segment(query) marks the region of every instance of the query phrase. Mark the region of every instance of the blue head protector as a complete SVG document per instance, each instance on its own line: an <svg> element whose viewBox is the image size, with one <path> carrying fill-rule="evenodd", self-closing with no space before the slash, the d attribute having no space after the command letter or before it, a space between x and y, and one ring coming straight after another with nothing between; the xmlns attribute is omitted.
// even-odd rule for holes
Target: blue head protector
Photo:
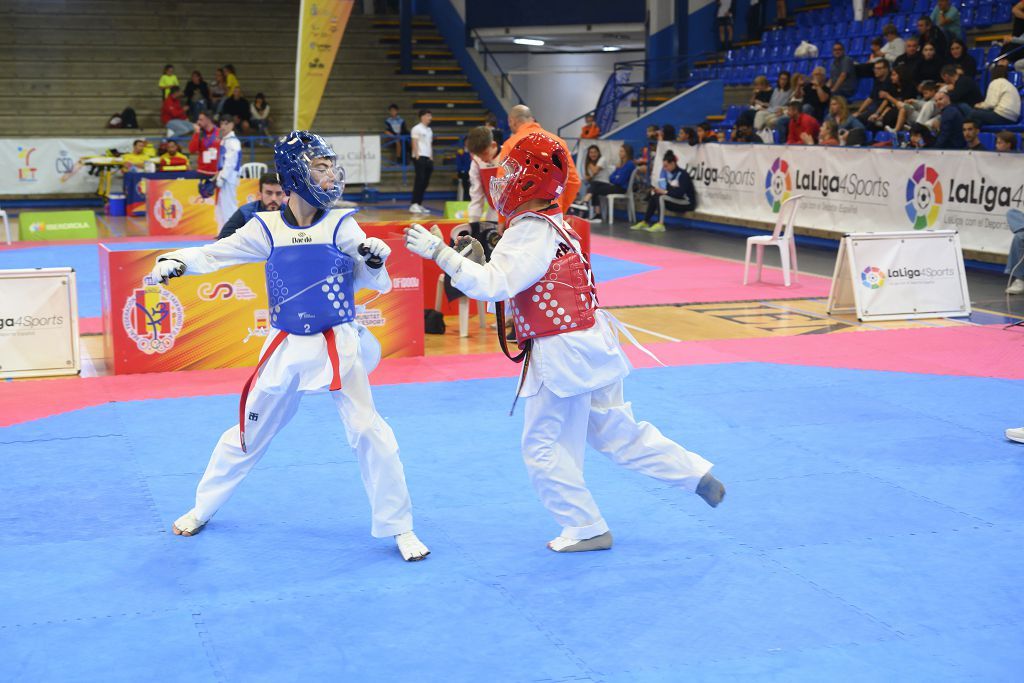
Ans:
<svg viewBox="0 0 1024 683"><path fill-rule="evenodd" d="M274 155L276 169L280 177L282 188L287 192L297 194L312 206L323 209L331 207L335 202L342 199L345 177L344 169L336 163L336 153L329 143L319 135L306 131L293 131L275 144ZM313 162L318 159L329 159L334 162L333 171L326 173L317 169ZM328 189L324 189L324 177L330 177L333 172Z"/></svg>

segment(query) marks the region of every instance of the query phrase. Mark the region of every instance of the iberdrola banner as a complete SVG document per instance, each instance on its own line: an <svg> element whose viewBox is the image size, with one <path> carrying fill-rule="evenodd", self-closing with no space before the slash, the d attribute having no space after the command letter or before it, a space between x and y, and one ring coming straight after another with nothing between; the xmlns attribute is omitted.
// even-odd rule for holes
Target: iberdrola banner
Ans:
<svg viewBox="0 0 1024 683"><path fill-rule="evenodd" d="M294 103L294 130L307 130L312 127L337 51L355 0L302 0L301 4L296 64L296 81Z"/></svg>

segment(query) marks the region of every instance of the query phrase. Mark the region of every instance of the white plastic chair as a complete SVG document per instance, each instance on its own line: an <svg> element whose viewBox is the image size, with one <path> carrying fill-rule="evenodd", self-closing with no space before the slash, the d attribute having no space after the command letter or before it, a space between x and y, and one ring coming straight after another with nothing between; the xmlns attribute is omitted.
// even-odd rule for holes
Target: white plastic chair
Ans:
<svg viewBox="0 0 1024 683"><path fill-rule="evenodd" d="M621 193L605 195L606 205L606 210L604 215L609 223L614 222L614 204L616 200L625 200L628 219L631 225L636 222L636 211L633 187L638 172L635 168L628 181L626 193Z"/></svg>
<svg viewBox="0 0 1024 683"><path fill-rule="evenodd" d="M750 264L752 247L757 247L757 280L761 281L764 248L768 246L774 246L779 248L785 286L789 287L791 283L791 268L795 277L797 270L797 257L793 230L798 204L804 195L793 195L782 203L772 235L760 235L747 237L743 284L748 284L748 273Z"/></svg>
<svg viewBox="0 0 1024 683"><path fill-rule="evenodd" d="M249 163L243 164L240 170L240 177L244 179L250 179L257 178L268 172L268 166L266 163L258 162L251 162Z"/></svg>
<svg viewBox="0 0 1024 683"><path fill-rule="evenodd" d="M470 300L468 296L462 296L458 302L459 337L464 338L469 336ZM435 309L441 312L444 298L444 286L445 276L442 272L438 280L435 298ZM470 224L459 224L452 228L449 234L449 239L453 240L463 234L471 234ZM480 330L485 331L487 327L485 305L477 300L477 306Z"/></svg>
<svg viewBox="0 0 1024 683"><path fill-rule="evenodd" d="M10 227L8 218L7 214L4 210L0 209L0 217L3 221L6 238L6 243L11 245L12 241Z"/></svg>

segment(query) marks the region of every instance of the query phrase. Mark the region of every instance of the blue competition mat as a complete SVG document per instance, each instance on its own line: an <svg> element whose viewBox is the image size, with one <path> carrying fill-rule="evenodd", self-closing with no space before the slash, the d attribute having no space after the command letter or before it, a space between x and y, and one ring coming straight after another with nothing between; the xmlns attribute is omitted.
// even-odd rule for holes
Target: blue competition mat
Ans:
<svg viewBox="0 0 1024 683"><path fill-rule="evenodd" d="M597 254L591 254L591 265L596 281L600 283L622 278L656 269L656 267L635 262Z"/></svg>
<svg viewBox="0 0 1024 683"><path fill-rule="evenodd" d="M102 313L100 286L98 246L94 244L39 246L0 250L0 270L9 269L60 267L72 267L76 271L79 317L99 317ZM153 249L157 248L171 250L189 246L198 246L209 242L193 241L153 241L151 242L124 242L106 243L111 250L118 251L138 249Z"/></svg>
<svg viewBox="0 0 1024 683"><path fill-rule="evenodd" d="M0 497L4 502L0 532L0 680L138 681L159 670L159 680L434 680L454 681L1017 680L1024 667L1024 504L1024 446L1004 441L1001 429L1020 424L1021 381L744 363L635 371L625 384L636 415L712 461L729 494L719 508L587 453L587 481L616 537L614 550L557 556L543 546L559 530L535 498L518 451L521 417L507 418L513 379L375 387L376 406L397 433L419 532L434 553L422 564L401 563L390 540L372 539L359 471L330 398L310 396L231 501L196 539L169 534L170 523L189 508L212 446L237 415L236 395L110 403L0 430Z"/></svg>

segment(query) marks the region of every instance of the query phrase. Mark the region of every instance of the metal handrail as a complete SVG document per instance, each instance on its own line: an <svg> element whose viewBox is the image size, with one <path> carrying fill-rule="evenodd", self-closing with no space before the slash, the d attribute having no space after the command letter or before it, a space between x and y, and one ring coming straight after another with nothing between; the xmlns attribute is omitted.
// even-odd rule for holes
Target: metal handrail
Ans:
<svg viewBox="0 0 1024 683"><path fill-rule="evenodd" d="M497 59L487 47L485 42L475 29L471 29L471 34L474 40L474 45L478 52L482 52L484 59L484 70L487 71L488 60L493 61L500 77L501 85L501 95L503 99L506 94L506 87L510 88L512 93L514 94L519 104L523 104L524 100L512 82L510 77L503 69Z"/></svg>

